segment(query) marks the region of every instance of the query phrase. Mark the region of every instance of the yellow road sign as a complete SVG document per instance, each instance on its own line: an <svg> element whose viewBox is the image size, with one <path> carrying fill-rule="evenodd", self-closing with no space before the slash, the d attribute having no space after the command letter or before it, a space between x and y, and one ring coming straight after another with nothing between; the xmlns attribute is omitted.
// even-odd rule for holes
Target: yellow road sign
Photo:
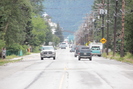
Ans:
<svg viewBox="0 0 133 89"><path fill-rule="evenodd" d="M91 42L89 41L84 45L88 46Z"/></svg>
<svg viewBox="0 0 133 89"><path fill-rule="evenodd" d="M99 41L104 44L105 43L108 41L104 38L103 38Z"/></svg>

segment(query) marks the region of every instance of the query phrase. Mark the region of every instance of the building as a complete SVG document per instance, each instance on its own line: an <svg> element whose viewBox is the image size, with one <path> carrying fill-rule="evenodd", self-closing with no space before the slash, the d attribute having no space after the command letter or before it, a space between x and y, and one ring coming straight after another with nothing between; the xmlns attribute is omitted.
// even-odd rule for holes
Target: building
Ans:
<svg viewBox="0 0 133 89"><path fill-rule="evenodd" d="M45 12L42 16L45 20L46 21L47 21L51 28L52 34L54 34L56 30L57 26L57 24L53 22L52 21L49 15Z"/></svg>

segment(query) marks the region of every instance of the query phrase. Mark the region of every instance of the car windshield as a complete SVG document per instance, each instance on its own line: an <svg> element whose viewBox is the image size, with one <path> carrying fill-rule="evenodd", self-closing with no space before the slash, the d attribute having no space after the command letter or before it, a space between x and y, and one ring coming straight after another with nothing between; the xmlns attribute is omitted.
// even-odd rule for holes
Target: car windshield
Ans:
<svg viewBox="0 0 133 89"><path fill-rule="evenodd" d="M94 46L90 49L95 50L100 50L100 47L98 46Z"/></svg>
<svg viewBox="0 0 133 89"><path fill-rule="evenodd" d="M83 47L80 49L89 49L89 47Z"/></svg>
<svg viewBox="0 0 133 89"><path fill-rule="evenodd" d="M91 49L90 51L89 47L81 47L80 51L83 52L91 52Z"/></svg>
<svg viewBox="0 0 133 89"><path fill-rule="evenodd" d="M65 44L67 43L63 43L61 44Z"/></svg>
<svg viewBox="0 0 133 89"><path fill-rule="evenodd" d="M53 50L54 48L50 46L51 47L43 47L43 50Z"/></svg>

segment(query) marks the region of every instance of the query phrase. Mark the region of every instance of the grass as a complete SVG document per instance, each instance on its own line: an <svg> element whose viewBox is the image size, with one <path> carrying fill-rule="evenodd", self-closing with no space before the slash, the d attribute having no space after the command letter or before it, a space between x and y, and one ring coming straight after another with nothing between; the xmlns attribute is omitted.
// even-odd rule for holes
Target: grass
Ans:
<svg viewBox="0 0 133 89"><path fill-rule="evenodd" d="M131 63L133 64L133 55L130 53L128 51L124 57L120 57L120 54L116 53L114 57L113 54L113 52L110 52L109 55L105 55L107 54L105 53L102 54L103 57L111 59L115 59L115 60L124 62Z"/></svg>
<svg viewBox="0 0 133 89"><path fill-rule="evenodd" d="M4 65L8 63L12 63L17 62L22 60L22 58L14 60L9 60L11 59L19 57L16 55L9 55L11 56L6 56L6 59L0 59L0 66ZM24 55L30 55L32 53L28 52Z"/></svg>
<svg viewBox="0 0 133 89"><path fill-rule="evenodd" d="M15 55L9 55L11 56L7 56L6 59L0 59L0 66L4 65L8 63L12 63L17 62L22 60L22 58L14 60L9 60L11 59L19 57Z"/></svg>
<svg viewBox="0 0 133 89"><path fill-rule="evenodd" d="M30 55L31 53L32 52L28 52L24 55Z"/></svg>
<svg viewBox="0 0 133 89"><path fill-rule="evenodd" d="M22 60L22 58L20 59L14 60L4 59L0 60L0 66L4 65L8 63L12 63L17 62Z"/></svg>

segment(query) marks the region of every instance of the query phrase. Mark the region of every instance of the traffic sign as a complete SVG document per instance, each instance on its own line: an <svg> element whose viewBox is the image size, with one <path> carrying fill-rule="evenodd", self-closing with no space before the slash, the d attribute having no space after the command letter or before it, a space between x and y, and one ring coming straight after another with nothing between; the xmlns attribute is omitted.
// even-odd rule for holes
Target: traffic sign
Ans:
<svg viewBox="0 0 133 89"><path fill-rule="evenodd" d="M99 41L104 44L105 43L108 41L104 38L103 38Z"/></svg>
<svg viewBox="0 0 133 89"><path fill-rule="evenodd" d="M84 45L88 46L91 42L89 41Z"/></svg>

